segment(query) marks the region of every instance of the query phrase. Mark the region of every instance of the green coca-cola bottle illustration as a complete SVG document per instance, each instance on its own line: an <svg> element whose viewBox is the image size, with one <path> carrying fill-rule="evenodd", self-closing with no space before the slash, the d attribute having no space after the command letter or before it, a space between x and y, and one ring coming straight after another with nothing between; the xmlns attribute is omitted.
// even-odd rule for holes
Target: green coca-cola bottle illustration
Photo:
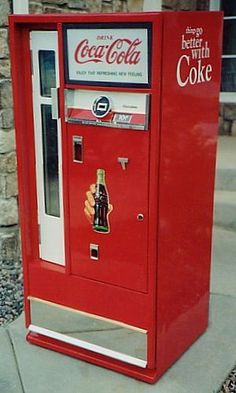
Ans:
<svg viewBox="0 0 236 393"><path fill-rule="evenodd" d="M108 210L109 200L108 193L106 188L105 179L105 170L103 169L97 169L97 180L96 184L94 197L95 201L95 205L94 207L95 211L93 223L93 229L97 232L101 232L105 233L109 232L108 214Z"/></svg>

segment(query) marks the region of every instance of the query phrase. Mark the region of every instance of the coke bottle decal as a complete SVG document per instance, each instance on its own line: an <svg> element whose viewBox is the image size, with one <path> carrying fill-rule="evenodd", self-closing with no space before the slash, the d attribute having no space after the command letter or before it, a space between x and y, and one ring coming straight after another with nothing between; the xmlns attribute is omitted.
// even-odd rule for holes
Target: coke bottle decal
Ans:
<svg viewBox="0 0 236 393"><path fill-rule="evenodd" d="M108 217L110 213L113 209L113 206L109 202L109 195L106 187L105 178L105 169L97 169L97 179L96 184L91 184L89 191L86 192L86 196L87 198L85 202L85 206L84 211L86 216L91 224L94 231L101 233L109 233L110 231L109 219Z"/></svg>

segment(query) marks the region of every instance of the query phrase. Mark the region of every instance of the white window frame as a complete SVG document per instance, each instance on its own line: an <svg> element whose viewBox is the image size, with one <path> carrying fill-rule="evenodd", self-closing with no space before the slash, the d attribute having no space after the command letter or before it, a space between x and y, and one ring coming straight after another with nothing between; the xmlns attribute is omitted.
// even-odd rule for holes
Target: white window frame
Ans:
<svg viewBox="0 0 236 393"><path fill-rule="evenodd" d="M13 13L16 14L29 14L29 0L13 0Z"/></svg>
<svg viewBox="0 0 236 393"><path fill-rule="evenodd" d="M143 11L146 12L158 11L162 11L162 0L144 0L143 3Z"/></svg>
<svg viewBox="0 0 236 393"><path fill-rule="evenodd" d="M236 103L236 92L221 92L220 95L220 102L225 103ZM220 0L210 0L210 10L213 11L219 11L220 9ZM234 55L222 55L222 58L236 58L236 54ZM224 17L224 20L229 20L236 19L236 15L234 16L232 16Z"/></svg>
<svg viewBox="0 0 236 393"><path fill-rule="evenodd" d="M36 170L37 199L38 205L38 223L40 226L39 235L40 239L39 246L39 255L42 260L65 266L64 231L63 189L62 184L63 180L62 175L62 153L61 130L61 120L57 117L58 149L59 192L59 199L60 213L59 217L47 213L45 206L45 189L43 165L44 161L43 152L42 127L41 106L43 104L53 106L53 96L49 97L41 96L40 87L39 54L39 50L50 50L55 52L55 63L56 83L55 88L60 88L59 77L58 50L58 32L53 30L51 31L35 31L30 31L30 47L32 55L32 64L33 72L32 77L33 97L34 123Z"/></svg>

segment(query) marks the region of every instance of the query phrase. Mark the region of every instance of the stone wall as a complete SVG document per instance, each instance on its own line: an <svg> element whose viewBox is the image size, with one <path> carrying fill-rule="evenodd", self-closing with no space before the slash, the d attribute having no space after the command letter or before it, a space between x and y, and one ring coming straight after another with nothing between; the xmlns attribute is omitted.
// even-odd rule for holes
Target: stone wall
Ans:
<svg viewBox="0 0 236 393"><path fill-rule="evenodd" d="M98 12L100 13L115 12L142 11L143 0L30 0L29 13L53 13L82 12L87 13Z"/></svg>
<svg viewBox="0 0 236 393"><path fill-rule="evenodd" d="M0 261L4 259L15 259L18 255L18 216L17 193L16 159L15 148L15 137L13 117L10 67L8 37L8 16L12 11L12 7L11 0L1 0L0 5Z"/></svg>
<svg viewBox="0 0 236 393"><path fill-rule="evenodd" d="M100 12L104 13L109 12L127 12L142 11L143 7L143 0L30 0L29 3L30 3L29 12L33 14L36 13L52 13L75 12ZM208 9L209 5L209 0L163 0L162 5L162 9L165 10L175 11L180 10L184 11L197 10L204 10Z"/></svg>
<svg viewBox="0 0 236 393"><path fill-rule="evenodd" d="M223 103L225 104L220 104L219 126L219 134L222 135L236 136L236 104L235 104Z"/></svg>
<svg viewBox="0 0 236 393"><path fill-rule="evenodd" d="M162 9L165 11L182 11L201 10L208 10L209 8L209 0L163 0L162 3Z"/></svg>

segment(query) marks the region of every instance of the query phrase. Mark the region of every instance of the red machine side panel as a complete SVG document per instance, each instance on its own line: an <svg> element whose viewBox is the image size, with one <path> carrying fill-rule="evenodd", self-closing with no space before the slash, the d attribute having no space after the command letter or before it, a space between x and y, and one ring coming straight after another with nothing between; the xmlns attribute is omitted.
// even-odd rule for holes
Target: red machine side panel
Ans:
<svg viewBox="0 0 236 393"><path fill-rule="evenodd" d="M163 73L162 82L162 110L159 195L158 280L158 301L157 363L160 371L169 366L207 327L208 319L209 281L213 208L213 200L218 114L218 99L220 75L220 62L222 21L220 13L174 13L164 17Z"/></svg>

